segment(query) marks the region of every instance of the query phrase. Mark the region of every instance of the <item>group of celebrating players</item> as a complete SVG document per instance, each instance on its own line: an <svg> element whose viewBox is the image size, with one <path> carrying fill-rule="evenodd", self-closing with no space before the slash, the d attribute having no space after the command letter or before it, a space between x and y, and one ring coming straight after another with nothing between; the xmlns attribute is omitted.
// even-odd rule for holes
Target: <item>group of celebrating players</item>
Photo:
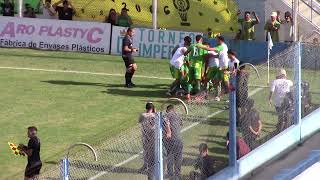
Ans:
<svg viewBox="0 0 320 180"><path fill-rule="evenodd" d="M229 80L231 74L235 74L239 66L240 61L236 57L236 53L228 48L224 41L224 37L220 36L216 37L217 45L214 47L210 47L208 43L204 42L202 35L197 35L195 39L196 43L192 43L192 39L188 36L184 37L184 42L178 46L172 51L173 55L170 61L170 69L172 76L175 80L171 85L167 95L176 95L185 94L187 100L190 100L193 95L197 96L202 91L208 92L212 90L215 96L216 101L219 101L224 94L234 90L234 88Z"/></svg>

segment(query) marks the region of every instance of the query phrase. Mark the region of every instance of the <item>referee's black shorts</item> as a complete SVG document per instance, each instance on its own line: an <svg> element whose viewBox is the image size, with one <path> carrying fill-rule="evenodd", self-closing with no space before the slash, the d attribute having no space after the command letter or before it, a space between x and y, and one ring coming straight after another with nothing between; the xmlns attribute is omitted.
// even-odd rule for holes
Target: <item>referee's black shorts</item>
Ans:
<svg viewBox="0 0 320 180"><path fill-rule="evenodd" d="M25 177L31 178L35 176L40 174L40 172L42 165L41 161L39 162L34 163L30 164L27 164L25 171Z"/></svg>
<svg viewBox="0 0 320 180"><path fill-rule="evenodd" d="M123 60L125 64L126 68L130 67L130 65L135 63L134 59L132 55L122 55Z"/></svg>

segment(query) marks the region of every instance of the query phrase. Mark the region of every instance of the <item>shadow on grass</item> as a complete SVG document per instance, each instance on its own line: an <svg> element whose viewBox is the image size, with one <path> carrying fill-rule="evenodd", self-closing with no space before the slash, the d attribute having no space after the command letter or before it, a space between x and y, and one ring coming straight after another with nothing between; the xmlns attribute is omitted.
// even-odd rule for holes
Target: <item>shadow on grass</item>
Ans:
<svg viewBox="0 0 320 180"><path fill-rule="evenodd" d="M276 115L278 114L274 111L270 111L262 110L261 112L267 113L275 116Z"/></svg>
<svg viewBox="0 0 320 180"><path fill-rule="evenodd" d="M144 84L136 84L136 88L154 89L163 89L168 90L169 86L168 88L169 84L154 84L150 85ZM106 87L109 88L123 88L124 86L124 84L106 84Z"/></svg>
<svg viewBox="0 0 320 180"><path fill-rule="evenodd" d="M101 150L109 153L117 153L126 154L135 155L140 153L136 151L137 152L133 151L119 150L105 149Z"/></svg>
<svg viewBox="0 0 320 180"><path fill-rule="evenodd" d="M71 164L69 165L82 169L97 171L103 171L113 173L126 173L137 174L141 174L141 172L137 169L122 167L117 167L109 165L95 164L90 163L82 161L74 161L69 163Z"/></svg>
<svg viewBox="0 0 320 180"><path fill-rule="evenodd" d="M164 98L165 96L165 90L149 91L144 90L128 89L108 89L105 91L100 91L103 93L115 95L126 96L138 97L142 97L155 98L153 97Z"/></svg>
<svg viewBox="0 0 320 180"><path fill-rule="evenodd" d="M46 81L40 81L42 82L57 85L67 85L84 86L97 86L111 88L124 88L124 84L106 84L102 83L84 82L71 81L59 80L48 80ZM154 89L168 89L168 84L154 84L150 85L142 84L138 84L136 88Z"/></svg>
<svg viewBox="0 0 320 180"><path fill-rule="evenodd" d="M56 161L46 161L44 163L48 164L52 164L55 165L60 163Z"/></svg>
<svg viewBox="0 0 320 180"><path fill-rule="evenodd" d="M43 82L56 85L68 85L83 86L96 86L105 87L105 85L101 83L97 83L85 82L67 81L61 80L50 80L46 81L40 81Z"/></svg>

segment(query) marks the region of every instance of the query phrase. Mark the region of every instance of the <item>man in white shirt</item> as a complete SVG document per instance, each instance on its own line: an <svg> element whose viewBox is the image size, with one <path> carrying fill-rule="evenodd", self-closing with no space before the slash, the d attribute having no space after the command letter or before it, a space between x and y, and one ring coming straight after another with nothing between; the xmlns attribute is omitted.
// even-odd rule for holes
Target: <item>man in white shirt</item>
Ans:
<svg viewBox="0 0 320 180"><path fill-rule="evenodd" d="M269 100L270 105L274 104L276 111L278 115L278 123L279 127L276 128L280 131L282 128L282 124L285 123L285 115L287 107L287 106L284 100L287 98L291 91L291 87L293 86L293 82L292 81L287 79L287 75L285 69L280 69L278 75L275 80L271 83L270 91Z"/></svg>
<svg viewBox="0 0 320 180"><path fill-rule="evenodd" d="M230 74L234 74L234 76L237 71L239 67L240 62L236 57L236 53L234 51L230 50L228 52L228 57L229 59L228 64L229 72Z"/></svg>
<svg viewBox="0 0 320 180"><path fill-rule="evenodd" d="M181 46L176 49L170 61L170 68L171 74L172 76L175 80L170 87L169 91L167 93L168 95L172 95L173 91L179 86L181 85L186 89L187 93L187 99L190 99L190 92L191 90L187 83L185 82L189 80L186 80L186 78L188 69L186 64L185 61L186 56L184 55L187 51L187 48L190 46L192 39L188 36L184 38L184 44L181 48Z"/></svg>
<svg viewBox="0 0 320 180"><path fill-rule="evenodd" d="M52 5L51 4L51 0L45 0L45 2L44 2L42 7L43 9L43 18L46 19L57 19L56 16L56 12Z"/></svg>

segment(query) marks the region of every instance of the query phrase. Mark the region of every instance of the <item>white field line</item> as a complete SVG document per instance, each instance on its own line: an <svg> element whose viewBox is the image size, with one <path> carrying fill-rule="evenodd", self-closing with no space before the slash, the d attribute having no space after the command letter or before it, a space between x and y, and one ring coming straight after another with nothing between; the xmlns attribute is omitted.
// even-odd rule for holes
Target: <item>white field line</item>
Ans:
<svg viewBox="0 0 320 180"><path fill-rule="evenodd" d="M138 154L134 155L123 161L115 165L111 170L116 169L114 168L119 167L134 160L140 156L138 155L144 152L142 151ZM181 132L182 133L198 125L204 121L198 121L200 122L196 122L182 129ZM108 171L103 171L91 177L90 176L89 180L93 180L102 176L106 174L107 172ZM260 91L264 89L262 88L256 88L248 94L249 96L250 97L254 95ZM211 118L225 111L226 110L219 110L207 116L207 118Z"/></svg>
<svg viewBox="0 0 320 180"><path fill-rule="evenodd" d="M121 77L124 75L120 74L101 73L91 72L82 71L64 70L57 70L45 69L33 68L13 67L0 67L0 69L22 70L33 71L52 72L66 73L83 74L95 75L108 76L117 76ZM140 156L138 155L142 153L142 151L137 154L132 156L125 160L115 165L111 170L112 170L125 164L130 162L139 157ZM171 78L164 78L152 76L147 76L135 75L135 77L140 78L152 79L169 80L174 80ZM203 121L199 121L192 124L182 129L181 132L182 133L200 124ZM90 177L89 180L93 180L102 176L107 173L106 171L102 171L94 176ZM211 118L225 111L223 110L219 110L207 116L207 118ZM255 89L249 93L249 97L255 94L263 89L264 88L257 88Z"/></svg>
<svg viewBox="0 0 320 180"><path fill-rule="evenodd" d="M83 71L65 70L54 70L48 69L32 68L14 67L0 67L0 69L20 70L33 71L51 72L67 73L82 74L96 75L105 76L115 76L124 77L124 74L117 74L103 73L91 72ZM174 80L171 78L165 78L152 76L148 76L136 75L133 77L142 78L151 79L168 80Z"/></svg>
<svg viewBox="0 0 320 180"><path fill-rule="evenodd" d="M85 71L67 70L47 69L37 68L19 67L0 66L0 69L17 70L34 71L51 72L64 73L83 74L93 75L106 76L124 77L124 74L120 74L102 73ZM172 78L160 77L152 76L134 75L134 77L139 78L151 79L168 80L175 80ZM263 86L259 85L257 86L249 85L249 87L259 87L266 88L269 86Z"/></svg>

